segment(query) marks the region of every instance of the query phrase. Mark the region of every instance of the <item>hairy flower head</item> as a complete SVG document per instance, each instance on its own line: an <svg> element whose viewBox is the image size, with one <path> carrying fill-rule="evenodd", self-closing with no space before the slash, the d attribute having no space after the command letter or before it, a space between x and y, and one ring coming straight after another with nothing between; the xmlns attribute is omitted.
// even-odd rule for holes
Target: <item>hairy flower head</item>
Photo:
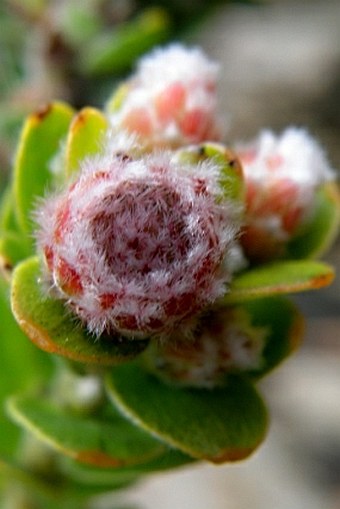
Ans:
<svg viewBox="0 0 340 509"><path fill-rule="evenodd" d="M333 173L323 151L316 141L303 129L291 127L278 136L267 130L263 131L255 141L247 145L240 145L237 150L243 167L246 184L246 225L242 239L242 243L248 256L252 259L261 260L283 255L285 245L296 235L312 216L314 210L316 190L324 183L334 177Z"/></svg>
<svg viewBox="0 0 340 509"><path fill-rule="evenodd" d="M178 44L174 44L166 48L155 50L140 60L136 73L129 81L120 88L109 104L109 108L112 112L111 119L113 126L126 129L139 135L144 145L149 146L175 147L191 143L198 143L205 140L219 140L221 136L220 122L217 114L216 85L218 66L215 62L211 61L197 48L188 49Z"/></svg>
<svg viewBox="0 0 340 509"><path fill-rule="evenodd" d="M180 323L187 321L226 292L225 284L231 276L227 261L229 251L233 252L239 221L231 205L221 203L219 199L218 168L209 161L197 165L179 164L170 153L154 154L145 157L133 158L123 155L97 157L83 162L79 177L60 194L46 199L36 214L38 225L37 242L46 262L46 277L52 286L55 296L65 300L74 313L85 323L88 329L98 335L105 331L136 337L144 337L151 334L168 334Z"/></svg>
<svg viewBox="0 0 340 509"><path fill-rule="evenodd" d="M269 330L266 328L253 325L245 310L233 308L225 308L211 312L199 321L191 341L179 339L181 331L177 331L174 337L163 343L153 343L146 352L145 358L148 368L166 380L181 385L210 388L225 384L227 375L231 373L256 370L262 368L264 346Z"/></svg>

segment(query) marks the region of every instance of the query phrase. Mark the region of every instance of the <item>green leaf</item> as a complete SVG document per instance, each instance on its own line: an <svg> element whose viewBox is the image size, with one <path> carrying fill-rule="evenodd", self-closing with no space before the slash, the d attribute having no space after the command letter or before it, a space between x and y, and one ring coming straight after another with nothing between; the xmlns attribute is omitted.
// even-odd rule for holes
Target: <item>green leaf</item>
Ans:
<svg viewBox="0 0 340 509"><path fill-rule="evenodd" d="M111 485L115 483L130 479L134 479L139 476L152 473L165 471L171 469L193 463L193 459L177 450L173 449L168 449L161 455L155 459L134 465L128 465L124 467L118 467L114 469L94 469L93 467L65 458L61 464L62 471L70 478L77 482L86 485Z"/></svg>
<svg viewBox="0 0 340 509"><path fill-rule="evenodd" d="M14 266L19 262L31 254L31 250L27 239L22 236L15 233L9 232L5 232L0 239L0 267L7 271L11 271Z"/></svg>
<svg viewBox="0 0 340 509"><path fill-rule="evenodd" d="M75 317L67 310L63 301L54 299L44 295L41 286L41 272L39 258L33 257L18 265L13 273L12 280L11 302L14 315L20 327L31 340L35 344L43 350L60 355L79 362L106 365L112 365L129 360L139 354L148 345L146 340L130 340L102 335L98 340L88 333L84 327L76 323Z"/></svg>
<svg viewBox="0 0 340 509"><path fill-rule="evenodd" d="M0 357L1 361L0 380L0 391L11 392L24 388L28 388L33 386L42 379L50 375L52 364L50 358L38 350L31 344L18 326L11 312L8 295L8 288L5 282L0 279L0 334L1 340Z"/></svg>
<svg viewBox="0 0 340 509"><path fill-rule="evenodd" d="M66 176L69 177L79 170L79 162L87 157L99 152L101 148L100 144L108 125L106 118L100 111L90 107L86 107L77 114L72 121L68 135L66 149Z"/></svg>
<svg viewBox="0 0 340 509"><path fill-rule="evenodd" d="M85 498L103 493L103 491L109 491L126 487L136 480L132 477L114 481L109 484L101 483L97 486L77 482L71 479L62 478L46 475L41 476L39 473L33 472L18 464L0 457L0 477L2 476L11 481L11 491L8 498L13 495L13 499L16 500L16 494L18 486L27 490L27 500L38 502L38 507L47 507L50 509L70 508L75 509L80 507L76 502ZM15 503L14 507L18 507ZM83 504L80 505L83 509Z"/></svg>
<svg viewBox="0 0 340 509"><path fill-rule="evenodd" d="M7 409L12 419L18 424L30 432L37 438L56 450L80 462L105 468L113 468L131 464L137 464L156 457L164 452L165 448L164 444L149 435L122 417L111 407L110 415L86 418L82 416L75 415L41 398L27 397L13 397L8 401Z"/></svg>
<svg viewBox="0 0 340 509"><path fill-rule="evenodd" d="M182 148L177 151L177 155L180 161L192 164L196 164L209 159L214 161L220 168L220 177L219 182L221 186L222 194L223 199L232 200L241 203L244 199L245 188L242 167L236 155L230 150L222 144L210 142L206 142L199 145Z"/></svg>
<svg viewBox="0 0 340 509"><path fill-rule="evenodd" d="M37 349L29 342L16 323L10 309L8 295L8 288L4 281L0 279L0 336L1 340L0 357L0 427L1 431L0 436L0 454L11 454L16 447L18 436L18 430L7 418L4 414L3 401L8 395L21 390L29 390L34 387L51 374L52 366L51 358Z"/></svg>
<svg viewBox="0 0 340 509"><path fill-rule="evenodd" d="M319 191L316 198L316 206L313 218L304 231L290 242L287 247L287 257L298 259L310 257L320 257L330 246L338 233L340 220L340 195L336 184L331 183L322 187Z"/></svg>
<svg viewBox="0 0 340 509"><path fill-rule="evenodd" d="M21 466L0 457L0 474L13 482L14 481L24 486L36 495L38 495L38 498L45 501L55 497L56 495L55 489L54 489L46 483L30 472L26 469Z"/></svg>
<svg viewBox="0 0 340 509"><path fill-rule="evenodd" d="M64 2L58 12L58 26L63 38L67 43L67 44L75 49L85 43L87 40L92 39L103 30L103 24L106 18L102 19L102 11L95 2L84 2L80 3L68 2Z"/></svg>
<svg viewBox="0 0 340 509"><path fill-rule="evenodd" d="M249 373L256 378L262 377L278 365L295 350L296 350L301 343L304 331L304 322L303 317L299 312L294 304L282 297L271 297L264 299L258 299L244 303L242 307L251 317L251 322L254 327L262 327L268 330L268 335L265 341L265 345L263 353L263 365L258 369Z"/></svg>
<svg viewBox="0 0 340 509"><path fill-rule="evenodd" d="M2 197L0 209L0 232L16 232L20 231L18 227L14 206L14 201L12 189L13 188L9 187L5 191Z"/></svg>
<svg viewBox="0 0 340 509"><path fill-rule="evenodd" d="M83 72L98 75L109 73L118 73L126 71L136 59L156 44L160 43L168 37L170 28L170 18L166 11L158 7L154 7L144 11L135 19L122 25L114 30L110 30L95 38L83 47L80 59L80 67Z"/></svg>
<svg viewBox="0 0 340 509"><path fill-rule="evenodd" d="M215 463L239 460L248 456L263 440L267 427L267 415L263 402L249 381L242 377L230 377L228 385L224 388L211 390L185 389L167 385L143 370L136 362L135 362L114 368L107 377L107 390L114 403L124 414L129 416L142 427L174 447L195 458L208 460Z"/></svg>
<svg viewBox="0 0 340 509"><path fill-rule="evenodd" d="M19 143L14 170L14 193L17 217L19 224L23 231L29 234L32 232L32 213L38 197L43 196L53 181L54 176L50 166L60 147L61 142L66 134L73 115L73 108L63 103L57 102L51 104L44 109L29 116L24 125Z"/></svg>
<svg viewBox="0 0 340 509"><path fill-rule="evenodd" d="M24 236L18 225L14 206L13 191L12 187L8 187L2 197L0 208L0 271L6 278L10 276L10 273L15 264L32 254L32 241Z"/></svg>
<svg viewBox="0 0 340 509"><path fill-rule="evenodd" d="M257 267L246 271L235 277L230 286L229 292L225 295L221 301L225 304L232 304L258 298L262 298L272 295L293 293L320 288L328 285L334 280L334 271L332 267L327 264L320 262L308 260L291 260L272 263Z"/></svg>
<svg viewBox="0 0 340 509"><path fill-rule="evenodd" d="M130 86L128 81L126 82L120 83L118 87L114 91L107 102L106 109L108 113L114 113L118 111L122 106L126 97L127 97L129 90Z"/></svg>
<svg viewBox="0 0 340 509"><path fill-rule="evenodd" d="M216 164L218 164L222 167L220 177L220 183L224 193L224 197L230 199L237 201L241 201L244 199L245 189L242 167L236 155L227 148L222 145L212 142L201 145L204 153L204 158L210 158L214 160Z"/></svg>

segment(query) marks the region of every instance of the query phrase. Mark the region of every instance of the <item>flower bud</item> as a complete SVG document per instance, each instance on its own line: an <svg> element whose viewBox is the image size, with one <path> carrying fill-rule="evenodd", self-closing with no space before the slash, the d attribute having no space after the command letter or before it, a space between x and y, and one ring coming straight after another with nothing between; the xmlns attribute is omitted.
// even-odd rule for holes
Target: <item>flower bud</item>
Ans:
<svg viewBox="0 0 340 509"><path fill-rule="evenodd" d="M225 286L231 276L227 261L229 252L233 253L239 226L231 204L221 203L218 179L219 168L209 161L196 165L180 164L169 152L137 158L121 155L98 157L82 162L79 177L60 194L46 199L36 214L38 225L37 244L45 259L46 278L57 298L64 299L69 307L94 334L117 333L136 338L143 338L152 334L167 335L180 323L187 322L225 293Z"/></svg>
<svg viewBox="0 0 340 509"><path fill-rule="evenodd" d="M193 387L201 387L210 388L225 385L228 374L257 370L262 367L263 359L262 355L268 331L265 327L254 326L245 310L229 308L225 308L211 312L199 321L191 341L180 339L180 330L167 341L162 343L153 342L144 355L146 364L149 369L161 378L173 383Z"/></svg>
<svg viewBox="0 0 340 509"><path fill-rule="evenodd" d="M243 167L246 184L246 224L241 239L246 255L253 261L263 261L284 256L287 243L299 233L312 217L316 200L316 192L325 182L335 177L320 146L305 130L291 127L285 130L281 136L275 136L271 131L263 131L256 140L248 145L240 145L236 150L241 161Z"/></svg>
<svg viewBox="0 0 340 509"><path fill-rule="evenodd" d="M220 122L217 115L216 82L218 71L218 66L215 62L211 61L197 48L187 49L178 44L174 44L164 49L157 49L150 54L140 60L136 74L126 83L120 87L109 103L108 110L112 112L111 119L113 126L139 135L144 146L151 147L176 147L191 143L196 143L206 140L221 140L221 131Z"/></svg>

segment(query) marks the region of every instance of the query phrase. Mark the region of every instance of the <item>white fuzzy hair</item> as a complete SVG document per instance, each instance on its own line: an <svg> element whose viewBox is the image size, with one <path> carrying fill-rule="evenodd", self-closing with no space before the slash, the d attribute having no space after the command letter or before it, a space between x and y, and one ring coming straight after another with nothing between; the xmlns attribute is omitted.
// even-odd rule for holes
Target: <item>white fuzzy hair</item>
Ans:
<svg viewBox="0 0 340 509"><path fill-rule="evenodd" d="M288 241L292 233L287 231L283 225L282 214L288 210L301 209L300 218L296 228L300 228L309 220L313 213L315 204L315 194L318 188L326 182L335 179L335 173L332 169L323 150L317 141L310 135L306 129L297 127L288 127L280 136L267 129L262 131L256 139L249 143L240 143L235 147L242 163L247 187L252 186L255 190L255 197L249 207L247 219L250 224L255 225L258 230L265 232L280 242ZM291 197L288 196L284 206L285 210L280 211L280 207L274 212L264 214L261 209L265 203L270 203L273 190L278 190L288 182L295 189Z"/></svg>
<svg viewBox="0 0 340 509"><path fill-rule="evenodd" d="M240 226L240 219L232 204L219 203L220 188L218 184L219 170L212 162L204 162L198 165L179 164L170 152L156 153L135 159L118 155L111 157L104 149L103 154L83 161L78 179L59 195L46 199L35 215L39 226L36 236L39 249L44 252L49 249L53 256L48 265L46 277L54 285L54 290L86 325L91 332L100 335L104 330L136 337L144 337L151 334L168 334L179 322L190 321L192 317L224 294L231 275L227 261L229 251L234 257L236 240ZM196 182L205 181L205 192L197 191Z"/></svg>
<svg viewBox="0 0 340 509"><path fill-rule="evenodd" d="M210 59L198 48L187 48L177 43L164 48L158 48L142 58L138 64L136 73L127 82L127 93L120 107L110 117L112 125L117 128L122 127L126 128L125 122L131 113L140 110L146 113L152 129L151 134L146 135L140 140L147 146L177 147L190 143L196 143L206 139L217 140L221 139L223 128L223 123L217 111L217 103L216 84L219 71L219 65ZM165 91L175 84L180 84L185 92L185 103L181 111L173 110L171 116L164 122L159 117L156 101L157 95ZM189 134L184 132L181 122L186 115L196 111L200 111L200 121L192 127L193 131Z"/></svg>

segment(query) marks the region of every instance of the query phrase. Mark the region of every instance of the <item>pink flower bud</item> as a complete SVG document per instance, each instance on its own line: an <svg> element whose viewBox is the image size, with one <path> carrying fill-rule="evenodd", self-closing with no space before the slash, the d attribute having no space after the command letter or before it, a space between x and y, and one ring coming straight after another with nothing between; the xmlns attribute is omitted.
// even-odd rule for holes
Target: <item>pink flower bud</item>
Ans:
<svg viewBox="0 0 340 509"><path fill-rule="evenodd" d="M192 341L180 339L180 331L176 332L168 341L161 343L153 343L146 352L145 356L146 364L150 370L154 372L164 379L177 384L195 387L211 388L225 384L228 374L238 372L250 371L260 369L263 363L263 352L265 341L269 331L264 327L254 326L251 322L248 314L242 309L226 308L209 313L199 322Z"/></svg>
<svg viewBox="0 0 340 509"><path fill-rule="evenodd" d="M121 128L139 135L144 146L151 147L176 147L191 143L198 143L205 140L221 140L221 123L217 116L216 83L218 71L218 64L209 60L198 48L188 49L178 44L174 44L164 49L158 49L140 60L136 73L110 102L109 107L112 111L111 121L114 127Z"/></svg>
<svg viewBox="0 0 340 509"><path fill-rule="evenodd" d="M248 145L241 145L236 150L243 166L246 183L246 224L241 240L247 256L251 259L257 261L262 261L284 255L286 245L303 227L310 219L314 210L316 190L324 183L335 177L320 146L305 130L291 127L285 130L281 136L275 136L271 131L263 131L257 139Z"/></svg>
<svg viewBox="0 0 340 509"><path fill-rule="evenodd" d="M85 161L81 166L80 176L62 193L54 197L47 198L36 214L38 224L37 241L39 250L44 254L47 280L57 298L64 299L73 312L85 323L88 329L99 336L103 331L137 337L145 337L151 334L167 335L179 324L191 319L225 293L225 285L231 276L227 261L229 252L233 255L239 221L232 205L220 203L219 169L209 161L198 165L180 164L171 154L163 153L133 159L129 156L101 156Z"/></svg>

